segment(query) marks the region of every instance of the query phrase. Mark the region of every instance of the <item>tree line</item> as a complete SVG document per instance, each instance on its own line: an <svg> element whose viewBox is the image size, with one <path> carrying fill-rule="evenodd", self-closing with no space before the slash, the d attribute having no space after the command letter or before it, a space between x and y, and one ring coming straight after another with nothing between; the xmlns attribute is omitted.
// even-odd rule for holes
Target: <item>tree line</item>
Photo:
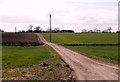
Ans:
<svg viewBox="0 0 120 82"><path fill-rule="evenodd" d="M18 32L23 33L29 32L42 33L47 33L51 31L53 33L63 33L67 32L70 33L74 33L74 31L72 30L60 30L60 28L56 27L53 29L47 28L47 30L46 31L42 30L43 29L39 26L34 27L33 25L29 25L29 26L27 30L28 31L22 30L18 30ZM108 27L108 28L104 30L100 30L96 28L97 29L92 30L88 30L84 29L81 30L81 33L111 33L112 32L112 28L110 27ZM0 32L4 32L5 31L0 29ZM116 30L116 33L120 33L119 29L117 32ZM15 33L16 31L16 26L15 28Z"/></svg>
<svg viewBox="0 0 120 82"><path fill-rule="evenodd" d="M106 28L108 29L102 30L96 29L92 30L88 30L88 32L86 29L82 29L81 32L84 33L112 33L112 28L110 27ZM116 31L116 33L120 33L120 31Z"/></svg>
<svg viewBox="0 0 120 82"><path fill-rule="evenodd" d="M74 33L74 31L72 30L61 30L57 27L53 28L55 29L53 30L49 28L48 27L46 31L42 30L43 29L39 26L35 26L37 27L33 28L33 25L29 25L28 29L29 30L25 31L26 30L18 31L24 33L25 32L29 32L42 33L47 33L51 31L53 33L63 32L61 33L65 32Z"/></svg>

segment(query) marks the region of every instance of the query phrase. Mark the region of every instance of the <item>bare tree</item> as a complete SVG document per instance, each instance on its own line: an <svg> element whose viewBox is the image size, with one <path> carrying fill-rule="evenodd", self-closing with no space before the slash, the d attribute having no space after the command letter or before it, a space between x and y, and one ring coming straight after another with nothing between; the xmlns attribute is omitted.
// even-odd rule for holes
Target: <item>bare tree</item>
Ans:
<svg viewBox="0 0 120 82"><path fill-rule="evenodd" d="M29 30L32 31L33 25L29 25Z"/></svg>
<svg viewBox="0 0 120 82"><path fill-rule="evenodd" d="M112 28L110 27L107 28L109 29L103 30L103 33L107 33L111 32Z"/></svg>
<svg viewBox="0 0 120 82"><path fill-rule="evenodd" d="M50 28L46 28L48 29L45 31L50 32ZM52 32L52 29L51 30Z"/></svg>
<svg viewBox="0 0 120 82"><path fill-rule="evenodd" d="M54 30L54 32L59 32L61 30L57 27L55 27Z"/></svg>
<svg viewBox="0 0 120 82"><path fill-rule="evenodd" d="M86 33L88 31L85 29L80 30L83 32L81 33Z"/></svg>
<svg viewBox="0 0 120 82"><path fill-rule="evenodd" d="M111 32L112 28L110 27L108 27L108 32Z"/></svg>
<svg viewBox="0 0 120 82"><path fill-rule="evenodd" d="M93 29L95 30L93 31L98 33L102 31L98 29Z"/></svg>

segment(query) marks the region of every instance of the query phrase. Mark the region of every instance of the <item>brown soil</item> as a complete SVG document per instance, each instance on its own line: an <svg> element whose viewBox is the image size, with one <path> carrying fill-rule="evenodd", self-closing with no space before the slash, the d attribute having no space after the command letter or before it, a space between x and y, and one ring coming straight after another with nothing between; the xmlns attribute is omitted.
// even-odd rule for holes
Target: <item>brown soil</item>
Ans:
<svg viewBox="0 0 120 82"><path fill-rule="evenodd" d="M33 46L42 45L43 43L39 41L38 36L32 33L3 33L2 36L2 45L13 46L15 45L16 47L16 45L21 46Z"/></svg>

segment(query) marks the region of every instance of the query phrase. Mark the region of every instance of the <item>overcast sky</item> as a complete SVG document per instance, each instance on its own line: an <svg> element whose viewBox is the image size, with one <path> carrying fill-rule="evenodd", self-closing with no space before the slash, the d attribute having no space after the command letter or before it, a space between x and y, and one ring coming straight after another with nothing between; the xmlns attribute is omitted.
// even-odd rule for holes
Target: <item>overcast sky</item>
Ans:
<svg viewBox="0 0 120 82"><path fill-rule="evenodd" d="M71 29L77 32L81 31L81 29L85 29L84 28L88 30L97 28L101 30L107 29L108 27L112 27L114 32L115 31L118 29L118 0L0 0L0 29L2 29L6 31L14 31L14 29L15 25L18 29L19 30L27 30L29 25L31 24L35 27L36 26L41 26L45 31L49 26L49 14L52 14L52 27L54 30L54 27L58 27L61 29Z"/></svg>

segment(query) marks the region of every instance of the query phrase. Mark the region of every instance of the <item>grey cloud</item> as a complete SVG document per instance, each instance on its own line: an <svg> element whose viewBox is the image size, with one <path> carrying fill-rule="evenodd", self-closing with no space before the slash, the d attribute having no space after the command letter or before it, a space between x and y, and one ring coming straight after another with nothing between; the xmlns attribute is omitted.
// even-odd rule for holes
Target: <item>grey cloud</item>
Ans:
<svg viewBox="0 0 120 82"><path fill-rule="evenodd" d="M42 20L35 18L23 16L2 16L1 18L1 22L4 23L34 23L38 24L43 23L41 24L46 24L48 22L44 19L45 20L41 19Z"/></svg>
<svg viewBox="0 0 120 82"><path fill-rule="evenodd" d="M40 19L36 18L32 17L34 18L30 17L24 16L2 16L1 19L1 23L10 23L14 24L15 22L15 24L19 23L28 24L49 24L49 18L45 19L47 18L42 19L38 18ZM52 19L52 23L58 25L69 25L69 23L67 24L63 21L65 20L60 19L63 18L55 15L55 17L53 14Z"/></svg>

